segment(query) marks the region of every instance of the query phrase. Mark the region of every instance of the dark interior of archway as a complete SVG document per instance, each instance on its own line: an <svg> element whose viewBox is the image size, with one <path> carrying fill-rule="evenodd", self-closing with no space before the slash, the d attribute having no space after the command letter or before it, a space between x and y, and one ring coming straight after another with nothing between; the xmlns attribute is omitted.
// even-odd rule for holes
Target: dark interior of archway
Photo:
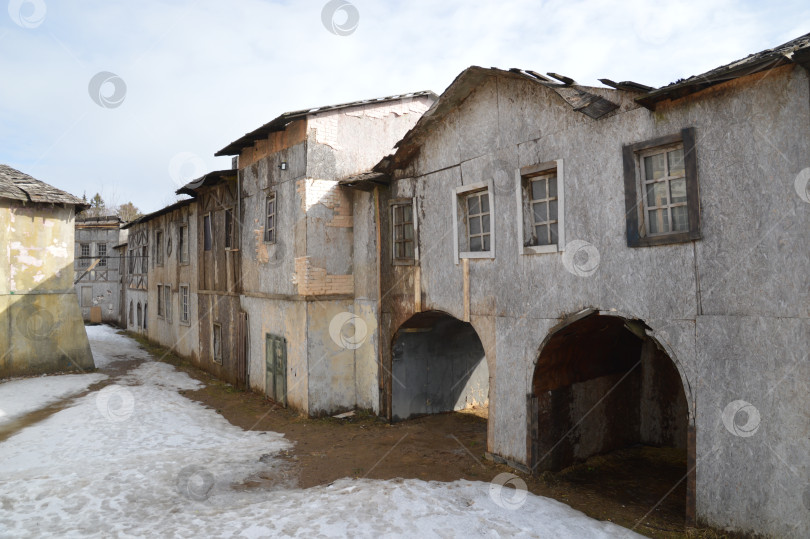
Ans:
<svg viewBox="0 0 810 539"><path fill-rule="evenodd" d="M558 471L597 455L602 455L619 449L637 446L668 447L683 451L683 474L685 470L688 415L686 399L679 374L672 361L644 332L645 327L640 321L629 321L619 317L593 314L567 326L552 337L540 353L533 380L531 457L535 472Z"/></svg>
<svg viewBox="0 0 810 539"><path fill-rule="evenodd" d="M489 374L483 346L473 326L444 313L430 311L417 314L402 325L394 338L392 349L392 419L396 421L422 415L460 410L470 405L482 405L488 402Z"/></svg>

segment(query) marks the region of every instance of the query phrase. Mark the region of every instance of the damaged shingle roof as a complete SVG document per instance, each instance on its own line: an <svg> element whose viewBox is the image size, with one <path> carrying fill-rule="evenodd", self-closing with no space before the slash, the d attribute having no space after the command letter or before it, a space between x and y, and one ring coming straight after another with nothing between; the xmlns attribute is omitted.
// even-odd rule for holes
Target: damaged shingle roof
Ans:
<svg viewBox="0 0 810 539"><path fill-rule="evenodd" d="M78 209L86 209L90 205L77 197L34 178L20 171L0 163L0 198L5 198L35 203L67 204L77 206Z"/></svg>
<svg viewBox="0 0 810 539"><path fill-rule="evenodd" d="M745 76L772 69L790 63L794 63L810 68L810 32L779 46L756 53L722 66L713 69L707 72L684 79L652 91L636 99L638 103L653 110L656 103L669 99L677 99L717 84Z"/></svg>
<svg viewBox="0 0 810 539"><path fill-rule="evenodd" d="M282 131L293 121L304 118L312 114L359 106L383 103L426 96L436 99L437 95L431 91L421 91L410 93L357 101L334 105L310 108L296 111L286 112L277 117L270 122L234 141L224 148L215 153L215 156L238 155L243 148L250 146L259 140L266 138L270 132Z"/></svg>

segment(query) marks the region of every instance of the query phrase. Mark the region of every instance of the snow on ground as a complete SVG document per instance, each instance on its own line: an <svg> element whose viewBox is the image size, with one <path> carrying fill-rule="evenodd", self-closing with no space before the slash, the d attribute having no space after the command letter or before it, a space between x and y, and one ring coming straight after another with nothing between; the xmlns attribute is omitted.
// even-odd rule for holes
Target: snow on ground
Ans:
<svg viewBox="0 0 810 539"><path fill-rule="evenodd" d="M101 369L109 366L113 363L121 361L130 361L134 359L149 360L153 359L148 352L139 347L136 341L117 333L118 329L105 325L96 325L94 326L86 326L87 335L90 341L96 368Z"/></svg>
<svg viewBox="0 0 810 539"><path fill-rule="evenodd" d="M54 376L44 376L33 378L12 380L0 383L0 424L1 424L47 406L53 403L84 391L93 384L107 378L104 374L94 373L92 374L85 374Z"/></svg>
<svg viewBox="0 0 810 539"><path fill-rule="evenodd" d="M167 364L145 361L103 389L81 397L70 406L0 443L0 536L29 537L55 536L128 537L174 536L181 537L237 536L241 537L314 536L537 537L639 537L624 528L590 518L557 501L522 492L493 490L489 483L461 481L446 483L405 480L388 481L343 479L327 486L299 490L284 479L288 463L275 455L291 446L279 433L245 431L230 424L216 412L182 396L179 392L203 385ZM119 353L139 352L132 340L90 327L100 340L91 336L94 352L112 343ZM263 488L244 488L246 481L268 479Z"/></svg>

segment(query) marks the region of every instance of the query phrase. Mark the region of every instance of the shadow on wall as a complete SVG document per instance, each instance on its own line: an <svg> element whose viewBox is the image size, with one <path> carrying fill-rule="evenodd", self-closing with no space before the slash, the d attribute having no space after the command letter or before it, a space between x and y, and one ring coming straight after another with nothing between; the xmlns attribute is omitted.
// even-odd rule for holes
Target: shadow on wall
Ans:
<svg viewBox="0 0 810 539"><path fill-rule="evenodd" d="M34 288L29 288L25 291L9 290L0 291L0 378L58 372L82 371L94 369L94 363L75 290L72 285L73 267L71 263L54 272L54 276L42 281Z"/></svg>
<svg viewBox="0 0 810 539"><path fill-rule="evenodd" d="M395 422L415 416L460 410L473 405L484 405L488 403L489 373L483 346L473 326L444 313L433 311L416 314L401 326L394 338L392 352L392 417Z"/></svg>

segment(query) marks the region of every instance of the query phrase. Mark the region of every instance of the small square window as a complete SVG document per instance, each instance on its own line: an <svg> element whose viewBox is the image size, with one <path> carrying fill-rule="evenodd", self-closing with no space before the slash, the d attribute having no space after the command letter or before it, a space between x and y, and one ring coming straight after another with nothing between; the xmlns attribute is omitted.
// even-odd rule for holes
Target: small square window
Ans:
<svg viewBox="0 0 810 539"><path fill-rule="evenodd" d="M677 135L668 136L641 143L624 146L623 151L626 208L627 216L627 242L630 247L639 247L683 242L700 239L700 217L694 128L686 128Z"/></svg>
<svg viewBox="0 0 810 539"><path fill-rule="evenodd" d="M277 215L276 198L276 194L272 192L267 194L266 203L266 213L265 222L264 241L270 243L276 243L276 219Z"/></svg>
<svg viewBox="0 0 810 539"><path fill-rule="evenodd" d="M417 247L415 199L395 199L390 202L391 208L392 246L392 257L394 264L411 264L417 259Z"/></svg>

